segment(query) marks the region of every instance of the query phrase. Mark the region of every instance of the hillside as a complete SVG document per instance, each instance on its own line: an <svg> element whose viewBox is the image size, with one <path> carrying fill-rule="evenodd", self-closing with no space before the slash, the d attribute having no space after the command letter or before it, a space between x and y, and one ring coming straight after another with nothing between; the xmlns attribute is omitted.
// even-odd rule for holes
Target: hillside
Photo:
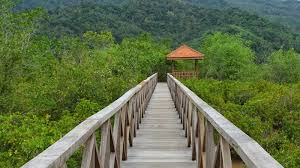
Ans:
<svg viewBox="0 0 300 168"><path fill-rule="evenodd" d="M206 6L219 8L230 7L235 7L255 13L259 14L268 18L277 23L283 24L287 26L295 29L300 30L300 1L296 0L267 0L269 1L263 0L210 0L188 0L189 2L202 6Z"/></svg>
<svg viewBox="0 0 300 168"><path fill-rule="evenodd" d="M295 28L299 31L300 29L300 1L298 0L267 0L269 1L263 0L242 0L244 1L238 0L225 0L227 1L234 6L251 11L256 12L267 17L276 22Z"/></svg>
<svg viewBox="0 0 300 168"><path fill-rule="evenodd" d="M184 0L181 2L187 2L198 5L204 7L224 8L225 7L236 7L260 14L276 22L298 30L300 30L300 20L297 18L300 18L300 1L296 0L254 0L256 1L250 0ZM48 9L54 9L60 7L64 7L72 5L78 5L84 2L101 4L105 3L117 5L124 3L131 0L84 0L86 1L78 0L23 0L18 7L18 9L30 8L37 7L44 7Z"/></svg>
<svg viewBox="0 0 300 168"><path fill-rule="evenodd" d="M116 5L127 1L129 0L24 0L18 1L20 0L16 0L14 1L19 3L18 4L16 8L18 10L26 9L30 9L38 7L46 8L46 9L50 10L58 8L62 8L75 5L80 5L84 3L88 3L107 4L112 4Z"/></svg>
<svg viewBox="0 0 300 168"><path fill-rule="evenodd" d="M43 25L41 29L41 33L60 37L64 35L81 35L85 32L90 30L98 32L101 31L111 31L114 35L118 42L125 37L130 37L135 36L143 32L148 32L158 39L170 39L174 47L182 43L189 43L194 47L199 47L199 43L205 35L215 31L227 32L233 34L241 34L244 39L252 41L252 47L258 54L257 62L261 63L265 61L265 54L274 50L282 48L294 48L300 52L300 35L283 26L271 22L256 15L252 14L233 8L222 10L210 8L206 8L188 4L179 1L177 2L171 0L165 1L156 0L152 1L141 0L139 1L132 1L121 6L88 4L73 6L49 11L49 17L43 21Z"/></svg>

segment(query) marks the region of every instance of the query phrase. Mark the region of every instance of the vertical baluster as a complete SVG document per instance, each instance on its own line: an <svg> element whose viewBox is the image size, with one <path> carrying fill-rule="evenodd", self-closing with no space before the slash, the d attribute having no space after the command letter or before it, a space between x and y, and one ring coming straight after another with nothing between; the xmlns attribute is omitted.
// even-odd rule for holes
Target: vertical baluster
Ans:
<svg viewBox="0 0 300 168"><path fill-rule="evenodd" d="M184 106L183 110L184 108L183 115L183 128L185 131L185 137L187 137L187 133L188 133L187 129L188 129L187 123L188 115L188 109L189 105L188 107L189 100L187 96L185 96L185 101Z"/></svg>
<svg viewBox="0 0 300 168"><path fill-rule="evenodd" d="M181 88L177 87L177 91L178 95L177 93L178 99L178 107L177 112L178 110L179 119L181 116L180 117L181 103L181 96L180 89Z"/></svg>
<svg viewBox="0 0 300 168"><path fill-rule="evenodd" d="M205 143L206 149L205 147L206 155L206 168L213 168L213 162L215 151L214 135L212 134L214 134L214 130L213 126L208 122L210 121L206 121L206 130L205 139Z"/></svg>
<svg viewBox="0 0 300 168"><path fill-rule="evenodd" d="M184 93L182 91L182 100L181 113L181 122L184 130L184 114L185 100L186 100L185 97Z"/></svg>
<svg viewBox="0 0 300 168"><path fill-rule="evenodd" d="M183 101L184 99L183 98L183 94L181 90L179 91L180 95L179 93L180 97L180 101L179 112L179 116L181 120L181 124L183 122L182 119L182 114L183 108L182 110L183 105Z"/></svg>
<svg viewBox="0 0 300 168"><path fill-rule="evenodd" d="M137 93L136 96L136 101L137 99L136 106L136 124L138 130L139 128L140 120L140 116L139 112L140 108L140 93Z"/></svg>
<svg viewBox="0 0 300 168"><path fill-rule="evenodd" d="M182 91L183 103L182 101L181 114L181 118L183 126L183 129L185 129L185 107L187 106L185 106L187 98L186 97Z"/></svg>
<svg viewBox="0 0 300 168"><path fill-rule="evenodd" d="M122 140L122 146L121 144L122 151L121 156L122 160L126 160L127 159L126 157L127 153L125 152L127 152L127 148L126 133L126 120L125 107L122 107L122 108L120 112L121 120L120 120L122 124L121 130Z"/></svg>
<svg viewBox="0 0 300 168"><path fill-rule="evenodd" d="M143 94L143 103L142 110L143 116L142 114L143 118L145 114L145 111L147 103L146 95L147 93L147 85L145 85L144 88L143 92L142 90Z"/></svg>
<svg viewBox="0 0 300 168"><path fill-rule="evenodd" d="M176 95L175 90L176 92L175 86L176 88L175 84L171 83L169 78L168 77L169 81L170 85L169 83L170 87L170 90L172 94L171 93L172 97L173 101L174 99L175 107L176 105L176 100L175 93Z"/></svg>
<svg viewBox="0 0 300 168"><path fill-rule="evenodd" d="M192 132L191 134L192 130L192 114L193 110L192 112L193 108L192 110L193 107L191 101L189 101L188 104L187 120L187 132L186 130L187 134L187 146L190 147L191 147L191 136Z"/></svg>
<svg viewBox="0 0 300 168"><path fill-rule="evenodd" d="M206 132L205 125L205 120L203 115L199 112L197 113L198 121L196 136L198 137L198 151L197 155L198 161L198 167L204 168L205 166L205 149L206 151L205 136Z"/></svg>
<svg viewBox="0 0 300 168"><path fill-rule="evenodd" d="M182 110L182 122L183 130L186 130L186 106L187 98L184 94L184 98Z"/></svg>
<svg viewBox="0 0 300 168"><path fill-rule="evenodd" d="M140 99L139 106L139 122L141 125L142 119L142 111L143 97L142 91L140 91L139 98Z"/></svg>
<svg viewBox="0 0 300 168"><path fill-rule="evenodd" d="M197 110L195 106L193 106L192 113L192 126L191 137L192 153L192 160L198 160L197 157L197 153L200 151L197 151L197 146L196 144L197 140L196 133L198 129L197 130L198 124Z"/></svg>
<svg viewBox="0 0 300 168"><path fill-rule="evenodd" d="M123 141L122 134L122 124L120 111L116 113L114 119L113 136L115 148L116 158L116 164L119 165L120 165L121 160L122 148Z"/></svg>
<svg viewBox="0 0 300 168"><path fill-rule="evenodd" d="M143 116L144 118L143 110L144 112L143 108L144 110L144 95L145 85L141 87L143 88L140 90L141 96L140 112L140 117L141 115L140 120L140 124L142 121Z"/></svg>
<svg viewBox="0 0 300 168"><path fill-rule="evenodd" d="M129 142L131 148L133 146L134 130L134 115L133 111L132 102L133 101L131 97L131 101L130 99L128 103L128 108L129 124L129 130L130 128L129 133Z"/></svg>
<svg viewBox="0 0 300 168"><path fill-rule="evenodd" d="M128 150L129 138L129 128L128 113L127 107L128 107L126 103L123 108L123 111L122 111L124 115L124 136L123 151L123 158L121 159L126 160L127 160L128 156L127 154Z"/></svg>
<svg viewBox="0 0 300 168"><path fill-rule="evenodd" d="M174 90L175 98L174 96L175 100L174 98L175 102L175 106L178 113L178 102L179 98L178 95L177 86L178 85L174 84L175 85Z"/></svg>
<svg viewBox="0 0 300 168"><path fill-rule="evenodd" d="M132 124L133 122L134 127L133 125L134 129L134 137L136 137L137 127L137 107L136 109L137 102L136 95L134 95L133 98L133 119L134 117Z"/></svg>
<svg viewBox="0 0 300 168"><path fill-rule="evenodd" d="M178 110L179 118L181 118L181 109L182 103L181 105L182 101L182 96L180 90L180 88L176 88L178 89L178 97L179 97L178 101L179 99L178 104Z"/></svg>

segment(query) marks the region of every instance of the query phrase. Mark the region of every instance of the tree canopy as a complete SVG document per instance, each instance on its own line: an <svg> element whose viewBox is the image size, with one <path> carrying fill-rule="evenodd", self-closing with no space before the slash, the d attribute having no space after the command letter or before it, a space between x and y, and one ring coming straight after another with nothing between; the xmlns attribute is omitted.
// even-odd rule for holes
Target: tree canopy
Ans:
<svg viewBox="0 0 300 168"><path fill-rule="evenodd" d="M254 54L251 49L247 46L247 42L243 41L240 37L228 35L229 34L216 33L216 34L209 36L205 41L203 45L203 51L206 55L203 67L206 69L203 70L205 78L209 78L211 77L216 79L223 80L229 79L232 80L240 79L246 74L242 72L248 71L248 69L254 67Z"/></svg>
<svg viewBox="0 0 300 168"><path fill-rule="evenodd" d="M268 74L271 80L275 82L282 83L287 83L300 81L300 57L299 53L297 53L293 50L291 49L287 51L279 50L273 53L270 57L267 65L269 69Z"/></svg>
<svg viewBox="0 0 300 168"><path fill-rule="evenodd" d="M233 35L237 35L241 34L243 39L252 41L251 47L257 54L256 62L261 63L265 63L270 52L282 48L286 49L293 48L297 51L300 51L300 34L279 24L273 23L262 17L234 8L219 9L203 7L179 1L168 0L164 1L158 0L149 1L145 0L133 0L118 6L111 4L92 4L87 3L80 5L75 5L49 11L49 16L43 19L40 30L40 34L46 34L51 37L60 37L66 35L77 35L81 36L85 31L111 31L118 42L127 37L132 37L144 32L148 32L157 39L170 39L174 48L183 43L187 43L194 47L198 47L198 45L207 34L211 34L217 31L228 33Z"/></svg>

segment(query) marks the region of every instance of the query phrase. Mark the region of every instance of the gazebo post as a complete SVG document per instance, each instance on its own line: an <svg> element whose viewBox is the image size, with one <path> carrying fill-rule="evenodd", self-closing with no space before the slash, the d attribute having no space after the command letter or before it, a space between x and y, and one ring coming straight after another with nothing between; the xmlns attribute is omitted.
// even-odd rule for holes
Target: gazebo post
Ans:
<svg viewBox="0 0 300 168"><path fill-rule="evenodd" d="M199 60L195 59L195 63L194 67L195 65L194 69L195 73L195 77L197 77L198 67L198 61Z"/></svg>
<svg viewBox="0 0 300 168"><path fill-rule="evenodd" d="M172 73L173 73L175 69L174 65L175 67L174 62L172 59L171 63L172 61Z"/></svg>

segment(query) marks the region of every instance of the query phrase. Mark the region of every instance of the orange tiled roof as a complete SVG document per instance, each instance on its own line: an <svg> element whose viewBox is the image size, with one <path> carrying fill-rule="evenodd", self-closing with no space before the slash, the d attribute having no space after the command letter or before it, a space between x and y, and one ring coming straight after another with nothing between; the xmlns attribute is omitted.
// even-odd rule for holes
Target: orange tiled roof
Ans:
<svg viewBox="0 0 300 168"><path fill-rule="evenodd" d="M167 55L167 60L172 60L189 59L202 59L204 58L204 54L201 53L191 48L186 45L183 45L181 46Z"/></svg>

